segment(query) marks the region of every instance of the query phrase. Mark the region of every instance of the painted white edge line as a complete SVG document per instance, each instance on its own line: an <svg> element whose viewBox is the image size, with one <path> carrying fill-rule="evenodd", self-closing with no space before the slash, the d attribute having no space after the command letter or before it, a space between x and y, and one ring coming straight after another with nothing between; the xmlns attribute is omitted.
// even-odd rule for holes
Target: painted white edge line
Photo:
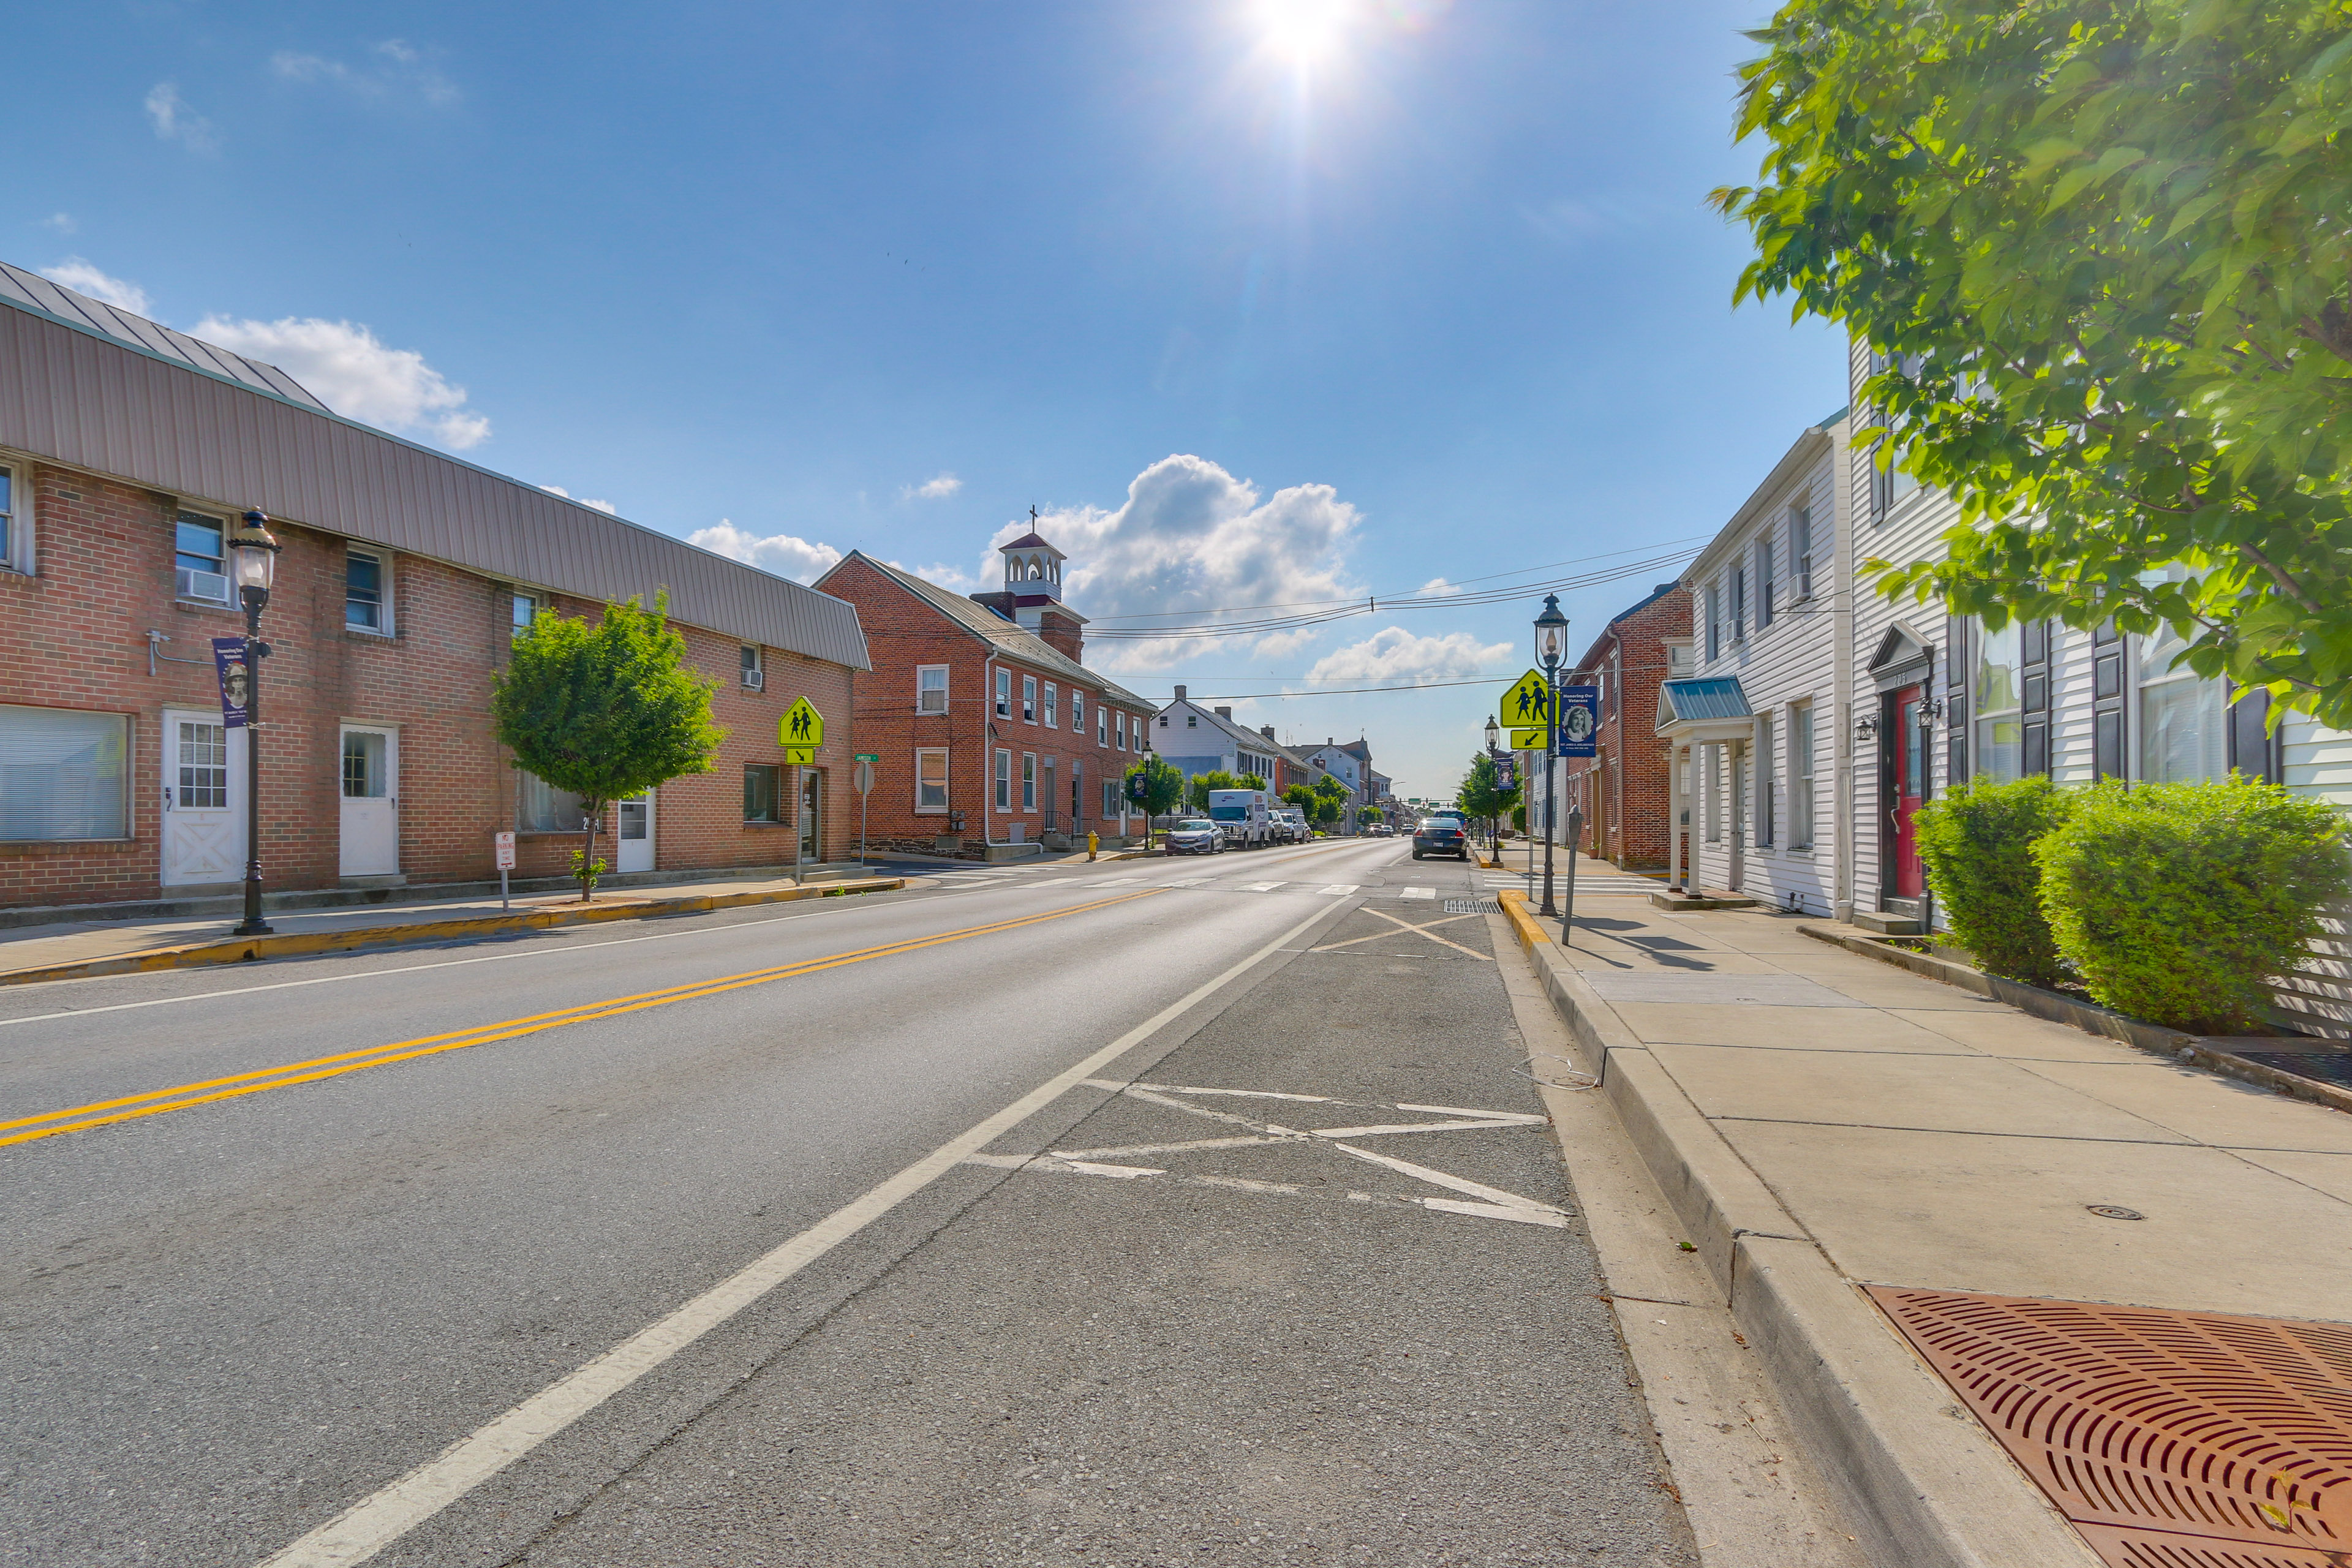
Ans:
<svg viewBox="0 0 2352 1568"><path fill-rule="evenodd" d="M740 1271L444 1450L440 1454L264 1560L258 1568L339 1568L364 1562L766 1295L770 1291L1105 1068L1330 913L1326 907L1107 1045L764 1255Z"/></svg>

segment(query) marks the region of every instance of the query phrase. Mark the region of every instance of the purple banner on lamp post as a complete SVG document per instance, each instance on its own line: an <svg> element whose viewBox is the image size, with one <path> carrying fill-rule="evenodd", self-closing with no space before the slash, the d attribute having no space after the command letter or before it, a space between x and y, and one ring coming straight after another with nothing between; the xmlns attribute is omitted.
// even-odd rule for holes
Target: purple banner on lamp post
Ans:
<svg viewBox="0 0 2352 1568"><path fill-rule="evenodd" d="M220 698L225 728L237 728L247 726L251 692L251 674L247 656L248 644L245 637L228 637L211 639L218 679Z"/></svg>

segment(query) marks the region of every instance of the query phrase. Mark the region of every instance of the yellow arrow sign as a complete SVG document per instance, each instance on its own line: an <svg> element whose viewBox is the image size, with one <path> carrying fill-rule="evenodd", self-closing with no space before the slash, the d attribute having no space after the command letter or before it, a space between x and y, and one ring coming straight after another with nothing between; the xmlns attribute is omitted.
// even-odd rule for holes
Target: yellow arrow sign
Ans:
<svg viewBox="0 0 2352 1568"><path fill-rule="evenodd" d="M824 720L804 696L798 699L781 719L779 728L779 743L790 751L809 751L824 743Z"/></svg>
<svg viewBox="0 0 2352 1568"><path fill-rule="evenodd" d="M1516 730L1542 729L1549 722L1549 688L1541 671L1530 668L1504 696L1501 721L1503 726ZM1540 738L1534 744L1542 745Z"/></svg>
<svg viewBox="0 0 2352 1568"><path fill-rule="evenodd" d="M1508 749L1515 751L1543 750L1547 743L1547 733L1543 728L1514 729L1508 732Z"/></svg>

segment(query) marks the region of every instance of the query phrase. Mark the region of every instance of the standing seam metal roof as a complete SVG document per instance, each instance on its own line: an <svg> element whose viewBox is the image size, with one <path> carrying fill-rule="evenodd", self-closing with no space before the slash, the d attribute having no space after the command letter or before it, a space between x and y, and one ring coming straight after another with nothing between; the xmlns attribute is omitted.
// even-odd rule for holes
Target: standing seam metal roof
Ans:
<svg viewBox="0 0 2352 1568"><path fill-rule="evenodd" d="M871 668L855 608L845 601L329 412L282 372L231 354L0 263L0 444L187 500L236 510L254 506L289 523L445 562L492 579L602 602L667 591L669 614L682 623L855 669Z"/></svg>
<svg viewBox="0 0 2352 1568"><path fill-rule="evenodd" d="M1099 673L1069 658L1034 634L967 597L855 549L845 560L858 560L892 579L972 634L996 647L1003 655L1100 689L1104 695L1133 710L1156 712L1155 704L1116 685Z"/></svg>

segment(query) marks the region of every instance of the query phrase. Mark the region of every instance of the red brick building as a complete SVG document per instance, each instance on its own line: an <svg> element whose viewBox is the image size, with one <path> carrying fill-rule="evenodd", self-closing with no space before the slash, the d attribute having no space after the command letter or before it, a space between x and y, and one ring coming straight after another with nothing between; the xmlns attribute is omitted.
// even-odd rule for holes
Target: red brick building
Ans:
<svg viewBox="0 0 2352 1568"><path fill-rule="evenodd" d="M873 674L861 681L856 720L860 750L881 757L869 803L871 842L880 847L978 858L1019 853L1012 845L1074 843L1092 830L1114 840L1144 831L1141 815L1129 813L1122 788L1125 772L1145 753L1145 725L1155 706L1082 666L1082 618L1060 604L1062 553L1034 533L1003 546L1006 589L967 597L856 551L818 580L817 588L854 604L872 653Z"/></svg>
<svg viewBox="0 0 2352 1568"><path fill-rule="evenodd" d="M842 858L855 845L850 725L865 652L854 609L840 601L333 415L283 374L0 265L0 907L202 897L235 891L246 861L247 737L225 727L209 640L244 631L225 575L224 536L248 507L268 512L283 547L261 632L274 651L261 667L261 856L266 885L274 891L471 881L493 877L493 833L516 828L520 876L562 874L579 842L577 804L514 770L489 733L490 685L520 621L540 609L593 616L606 601L666 592L692 662L720 683L713 709L727 731L713 773L682 778L608 814L599 851L618 874L791 863L798 815L815 858ZM775 732L784 709L803 694L832 721L816 768L788 769Z"/></svg>
<svg viewBox="0 0 2352 1568"><path fill-rule="evenodd" d="M1568 810L1580 805L1585 814L1583 851L1629 870L1662 870L1670 857L1668 748L1654 733L1661 683L1675 673L1687 673L1692 627L1692 595L1680 583L1667 583L1612 619L1561 683L1600 688L1601 716L1594 758L1560 760L1559 833L1565 834ZM1540 777L1528 811L1531 825L1540 823Z"/></svg>

